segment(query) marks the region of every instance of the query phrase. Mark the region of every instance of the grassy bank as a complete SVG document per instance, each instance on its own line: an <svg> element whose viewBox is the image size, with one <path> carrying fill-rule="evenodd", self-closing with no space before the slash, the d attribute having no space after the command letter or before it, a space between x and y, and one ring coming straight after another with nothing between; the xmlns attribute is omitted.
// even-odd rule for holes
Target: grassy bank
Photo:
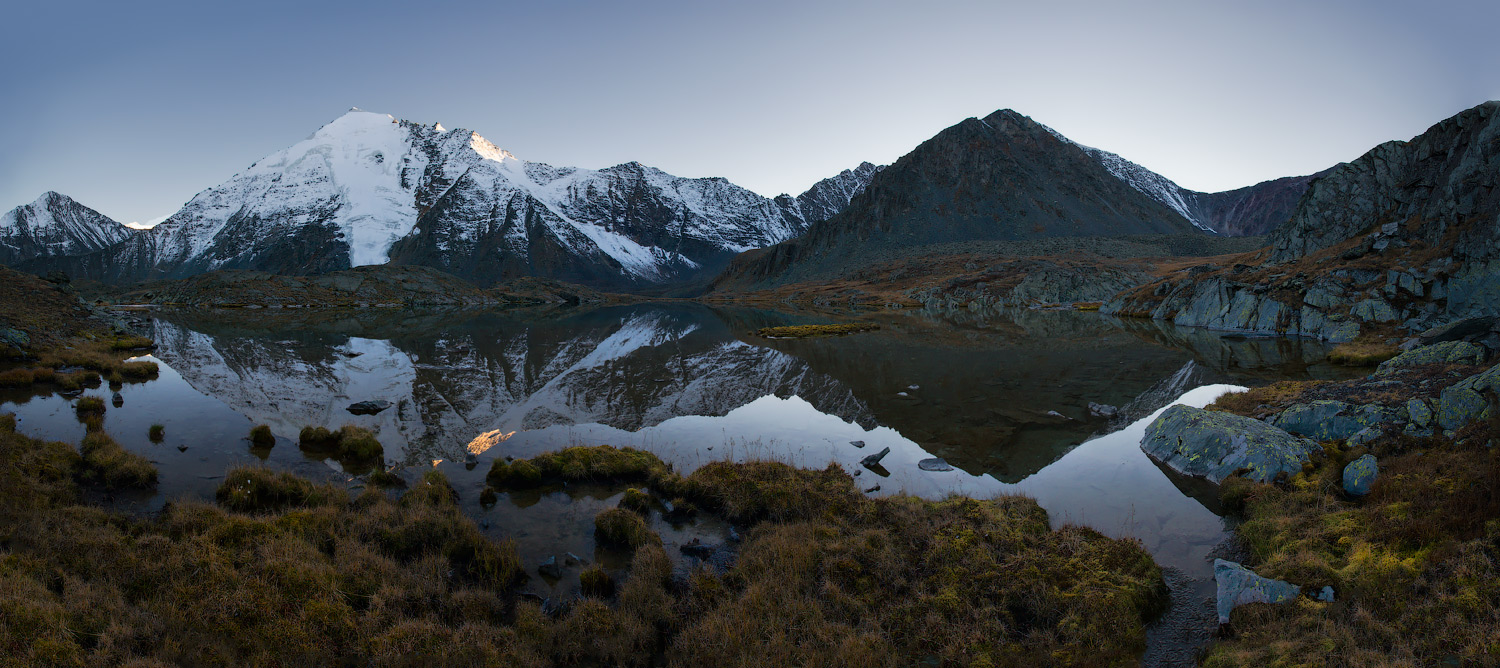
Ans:
<svg viewBox="0 0 1500 668"><path fill-rule="evenodd" d="M125 518L82 502L107 475L69 444L43 442L15 433L13 420L0 420L0 665L494 665L877 665L1109 665L1132 662L1143 643L1143 619L1165 602L1160 572L1139 545L1076 527L1050 531L1045 513L1028 499L922 501L912 498L867 499L841 469L801 470L774 463L714 464L683 477L649 454L626 449L574 448L523 462L499 464L492 480L503 487L561 480L631 480L641 485L629 508L606 511L599 522L635 548L630 567L622 572L589 571L583 596L550 613L519 594L527 577L512 543L487 538L458 510L456 491L434 470L399 495L370 489L353 496L344 489L250 466L230 470L212 502L174 500L156 518ZM722 572L703 567L675 579L669 556L638 517L667 501L731 519L746 527L735 565Z"/></svg>
<svg viewBox="0 0 1500 668"><path fill-rule="evenodd" d="M1283 484L1257 484L1231 477L1222 488L1227 505L1239 508L1245 520L1238 530L1252 553L1250 564L1259 574L1292 582L1312 590L1331 585L1338 594L1333 604L1303 598L1282 606L1254 605L1238 608L1232 616L1233 635L1212 646L1205 666L1324 666L1493 665L1500 660L1500 455L1492 444L1500 435L1500 425L1479 420L1448 438L1387 434L1360 448L1325 442L1326 455ZM1417 378L1471 372L1450 365L1414 370L1397 382L1361 380L1338 383L1284 383L1222 398L1215 407L1257 418L1295 401L1317 398L1340 398L1395 405L1422 387ZM1345 464L1367 453L1376 455L1381 471L1368 497L1352 498L1342 493L1341 476Z"/></svg>

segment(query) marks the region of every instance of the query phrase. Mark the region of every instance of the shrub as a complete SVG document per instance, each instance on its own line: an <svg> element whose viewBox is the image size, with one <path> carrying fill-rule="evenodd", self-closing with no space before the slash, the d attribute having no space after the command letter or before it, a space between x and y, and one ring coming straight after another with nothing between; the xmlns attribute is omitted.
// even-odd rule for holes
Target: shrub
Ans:
<svg viewBox="0 0 1500 668"><path fill-rule="evenodd" d="M258 425L250 429L249 438L253 447L262 448L273 448L277 440L268 425Z"/></svg>
<svg viewBox="0 0 1500 668"><path fill-rule="evenodd" d="M600 512L595 518L595 536L597 541L603 545L633 549L650 543L660 543L660 539L648 526L641 516L631 511L619 508L613 508Z"/></svg>

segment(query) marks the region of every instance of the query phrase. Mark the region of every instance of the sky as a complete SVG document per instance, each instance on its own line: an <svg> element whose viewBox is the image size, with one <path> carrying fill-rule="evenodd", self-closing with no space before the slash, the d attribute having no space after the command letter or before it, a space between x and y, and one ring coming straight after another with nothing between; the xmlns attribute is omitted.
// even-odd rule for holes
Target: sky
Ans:
<svg viewBox="0 0 1500 668"><path fill-rule="evenodd" d="M862 161L890 163L947 126L1003 108L1015 109L1083 144L1110 150L1198 191L1227 190L1282 176L1306 174L1352 159L1385 140L1410 138L1450 115L1500 95L1500 55L1491 33L1500 20L1500 2L1334 0L969 2L661 1L401 2L80 2L52 0L0 7L7 30L0 49L0 210L29 202L48 189L61 192L124 223L161 218L260 158L296 142L353 106L410 120L472 129L523 159L595 169L634 160L686 177L720 176L764 195L795 192Z"/></svg>

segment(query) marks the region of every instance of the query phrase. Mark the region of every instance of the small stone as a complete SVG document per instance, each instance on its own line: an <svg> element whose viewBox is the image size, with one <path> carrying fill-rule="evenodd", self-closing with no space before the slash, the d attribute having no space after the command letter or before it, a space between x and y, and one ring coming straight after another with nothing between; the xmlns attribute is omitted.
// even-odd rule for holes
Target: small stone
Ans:
<svg viewBox="0 0 1500 668"><path fill-rule="evenodd" d="M558 565L556 555L551 555L546 561L539 565L537 570L542 576L554 579L560 579L563 574L560 566Z"/></svg>
<svg viewBox="0 0 1500 668"><path fill-rule="evenodd" d="M850 445L851 445L857 448L864 448L866 444L861 440L850 441Z"/></svg>
<svg viewBox="0 0 1500 668"><path fill-rule="evenodd" d="M918 465L921 470L935 472L947 472L955 469L942 458L927 458L919 461Z"/></svg>
<svg viewBox="0 0 1500 668"><path fill-rule="evenodd" d="M117 408L122 407L124 403L122 395L118 392L114 392L112 396L112 405Z"/></svg>
<svg viewBox="0 0 1500 668"><path fill-rule="evenodd" d="M1332 586L1324 586L1316 597L1317 600L1323 602L1333 602L1335 599L1335 592Z"/></svg>
<svg viewBox="0 0 1500 668"><path fill-rule="evenodd" d="M588 561L570 552L566 552L564 555L564 563L570 566L579 565L581 564L586 565Z"/></svg>
<svg viewBox="0 0 1500 668"><path fill-rule="evenodd" d="M901 392L896 393L896 396L901 397L908 397L909 395L907 392L903 391Z"/></svg>
<svg viewBox="0 0 1500 668"><path fill-rule="evenodd" d="M872 487L868 488L863 491L866 493L872 493L880 491L881 487L878 483Z"/></svg>
<svg viewBox="0 0 1500 668"><path fill-rule="evenodd" d="M684 554L704 560L708 559L718 550L715 546L701 542L699 538L695 538L689 543L683 545L678 549Z"/></svg>
<svg viewBox="0 0 1500 668"><path fill-rule="evenodd" d="M890 452L890 447L886 447L874 454L867 456L861 460L861 464L869 469L879 465L881 460Z"/></svg>
<svg viewBox="0 0 1500 668"><path fill-rule="evenodd" d="M1347 465L1343 472L1343 487L1345 492L1353 496L1363 496L1369 493L1371 486L1378 475L1378 466L1374 455L1366 454Z"/></svg>
<svg viewBox="0 0 1500 668"><path fill-rule="evenodd" d="M1104 418L1110 418L1114 417L1119 413L1119 409L1112 405L1089 402L1088 407L1091 415Z"/></svg>

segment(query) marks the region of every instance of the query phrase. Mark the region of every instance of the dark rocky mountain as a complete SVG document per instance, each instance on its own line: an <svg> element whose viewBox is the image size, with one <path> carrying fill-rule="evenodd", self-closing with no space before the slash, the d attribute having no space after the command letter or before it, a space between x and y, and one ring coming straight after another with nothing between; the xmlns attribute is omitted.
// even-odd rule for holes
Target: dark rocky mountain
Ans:
<svg viewBox="0 0 1500 668"><path fill-rule="evenodd" d="M822 223L812 224L804 236L740 256L726 271L718 285L771 285L836 276L886 251L967 241L1015 241L1051 237L1198 233L1198 229L1180 213L1117 176L1089 151L1017 112L1002 109L983 119L971 118L946 129L873 177L864 193L853 199L845 210Z"/></svg>
<svg viewBox="0 0 1500 668"><path fill-rule="evenodd" d="M0 264L12 264L38 258L57 258L84 255L121 243L131 237L136 231L64 195L49 191L30 204L17 207L0 216Z"/></svg>
<svg viewBox="0 0 1500 668"><path fill-rule="evenodd" d="M1486 102L1443 121L1411 140L1387 142L1314 181L1289 220L1270 235L1271 247L1227 263L1193 266L1115 298L1102 309L1106 313L1132 314L1217 329L1305 335L1345 342L1359 337L1407 335L1462 318L1500 315L1500 102Z"/></svg>

